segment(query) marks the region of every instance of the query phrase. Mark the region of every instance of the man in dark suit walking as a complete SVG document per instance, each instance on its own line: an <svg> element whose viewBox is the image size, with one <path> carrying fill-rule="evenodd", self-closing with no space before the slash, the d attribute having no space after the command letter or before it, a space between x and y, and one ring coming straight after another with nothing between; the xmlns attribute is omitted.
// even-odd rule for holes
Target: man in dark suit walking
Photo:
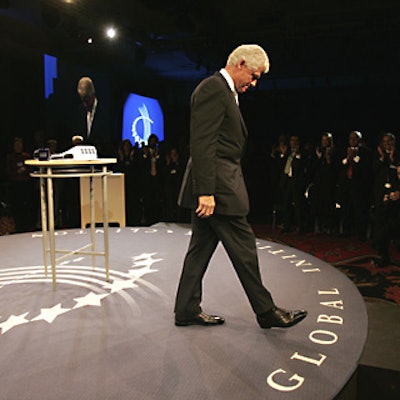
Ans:
<svg viewBox="0 0 400 400"><path fill-rule="evenodd" d="M276 307L269 292L262 284L259 268L255 236L245 217L249 211L249 201L241 167L241 162L248 133L238 106L238 94L246 92L250 86L256 86L258 78L269 70L268 56L262 48L256 45L241 45L229 55L226 67L201 82L192 94L191 103L190 142L190 157L182 184L179 201L182 206L192 208L192 235L185 259L177 293L175 308L175 322L176 326L199 325L221 325L225 320L219 316L205 314L201 309L202 291L202 279L217 245L221 241L228 254L257 318L259 325L263 328L292 326L299 322L308 314L305 310L287 311Z"/></svg>

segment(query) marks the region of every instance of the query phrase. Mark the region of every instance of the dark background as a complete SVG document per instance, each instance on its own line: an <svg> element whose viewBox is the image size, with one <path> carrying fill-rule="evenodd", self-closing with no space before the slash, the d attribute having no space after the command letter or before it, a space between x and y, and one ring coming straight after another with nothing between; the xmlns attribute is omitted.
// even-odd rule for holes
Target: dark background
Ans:
<svg viewBox="0 0 400 400"><path fill-rule="evenodd" d="M400 78L400 6L398 1L283 1L271 0L249 3L234 0L217 2L184 0L167 2L154 0L138 1L69 0L0 0L0 74L1 78L0 107L0 155L2 163L14 136L23 136L28 151L32 152L34 132L43 131L47 138L57 138L61 144L67 143L71 135L68 126L69 111L80 102L76 94L76 83L81 76L89 74L94 80L98 97L110 108L110 142L116 148L121 138L122 107L127 94L131 92L156 98L164 111L166 141L184 148L188 140L188 109L190 94L199 81L224 65L229 52L239 44L252 42L262 45L270 55L271 71L256 88L241 98L241 108L250 133L247 160L252 160L249 170L256 185L262 185L267 175L267 161L271 146L281 133L296 134L305 142L317 144L322 131L332 131L336 145L345 146L350 130L361 130L367 144L375 149L380 132L387 131L397 134L399 130ZM55 81L55 94L51 100L44 100L43 57L45 53L56 56L64 79ZM101 31L107 23L113 23L118 30L118 38L112 42L103 38ZM58 87L70 93L68 98L57 98ZM93 37L93 45L87 43L87 37Z"/></svg>

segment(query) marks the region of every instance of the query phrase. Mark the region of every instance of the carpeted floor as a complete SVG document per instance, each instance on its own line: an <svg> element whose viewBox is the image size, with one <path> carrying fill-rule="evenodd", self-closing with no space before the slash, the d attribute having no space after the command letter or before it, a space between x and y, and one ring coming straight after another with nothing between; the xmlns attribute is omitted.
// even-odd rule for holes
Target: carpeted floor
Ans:
<svg viewBox="0 0 400 400"><path fill-rule="evenodd" d="M324 234L320 234L308 233L300 235L294 232L290 233L282 234L279 228L274 229L269 225L262 225L254 224L253 228L257 237L288 245L312 255L334 266L348 276L358 288L360 292L363 296L377 298L387 300L400 305L400 255L395 245L391 246L391 254L393 262L389 266L383 267L378 267L375 262L378 259L376 250L367 242L363 242L355 238L331 236Z"/></svg>
<svg viewBox="0 0 400 400"><path fill-rule="evenodd" d="M220 245L213 257L205 278L203 304L206 312L223 314L227 324L214 328L195 327L179 328L173 324L173 304L183 259L190 237L190 229L184 226L162 224L148 228L110 228L110 282L105 281L103 259L99 258L93 270L90 256L73 256L57 265L57 288L52 290L51 277L45 275L43 265L42 240L40 232L4 236L0 238L0 400L132 400L233 400L256 399L291 400L332 400L354 374L367 337L367 315L363 298L350 280L326 262L289 246L257 239L261 273L277 304L286 308L305 308L310 313L303 322L288 330L277 329L259 330L253 314L225 252ZM86 243L89 237L88 230L57 231L57 249L75 249ZM102 244L102 229L96 231L97 243Z"/></svg>

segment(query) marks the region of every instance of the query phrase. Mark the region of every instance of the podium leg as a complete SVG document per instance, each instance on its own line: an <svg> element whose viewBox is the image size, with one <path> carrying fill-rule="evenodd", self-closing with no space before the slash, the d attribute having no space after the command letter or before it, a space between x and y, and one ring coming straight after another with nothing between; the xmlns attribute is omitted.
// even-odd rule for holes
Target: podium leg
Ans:
<svg viewBox="0 0 400 400"><path fill-rule="evenodd" d="M107 167L103 166L102 170L103 174L102 179L102 188L103 192L102 196L103 200L103 216L104 238L104 251L105 263L106 277L106 281L109 281L109 248L108 215L108 204L107 173Z"/></svg>

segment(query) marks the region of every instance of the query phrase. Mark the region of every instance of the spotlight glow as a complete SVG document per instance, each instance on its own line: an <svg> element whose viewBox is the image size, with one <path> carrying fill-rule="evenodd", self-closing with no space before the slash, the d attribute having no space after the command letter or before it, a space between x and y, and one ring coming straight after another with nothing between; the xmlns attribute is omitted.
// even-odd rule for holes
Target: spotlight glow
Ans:
<svg viewBox="0 0 400 400"><path fill-rule="evenodd" d="M112 27L108 28L107 27L106 33L107 37L111 39L114 39L116 36L116 29Z"/></svg>

